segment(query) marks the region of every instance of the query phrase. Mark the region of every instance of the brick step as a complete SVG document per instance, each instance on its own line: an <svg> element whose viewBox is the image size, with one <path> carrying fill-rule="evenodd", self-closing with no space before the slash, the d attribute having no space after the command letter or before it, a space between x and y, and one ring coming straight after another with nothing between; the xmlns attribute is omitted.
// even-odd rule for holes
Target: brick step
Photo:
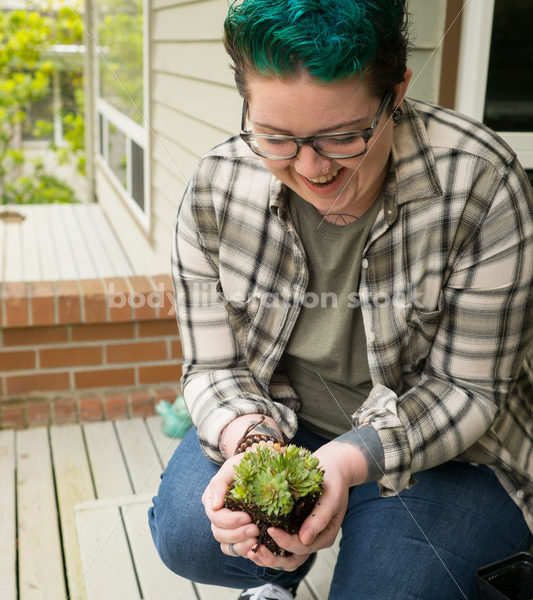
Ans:
<svg viewBox="0 0 533 600"><path fill-rule="evenodd" d="M0 418L0 427L55 423L55 409L49 410L61 398L76 396L76 413L82 416L84 403L77 398L82 393L114 394L114 390L143 390L155 386L177 386L181 374L182 352L175 316L172 281L168 275L146 277L133 277L72 281L3 283L0 289L0 316L3 326L0 332L0 406L5 417ZM103 401L103 416L108 412Z"/></svg>
<svg viewBox="0 0 533 600"><path fill-rule="evenodd" d="M151 416L156 414L155 407L159 401L166 400L171 403L176 399L177 387L163 384L143 387L134 387L94 390L90 392L79 392L62 394L32 395L0 403L0 429L22 429L30 427L83 423Z"/></svg>

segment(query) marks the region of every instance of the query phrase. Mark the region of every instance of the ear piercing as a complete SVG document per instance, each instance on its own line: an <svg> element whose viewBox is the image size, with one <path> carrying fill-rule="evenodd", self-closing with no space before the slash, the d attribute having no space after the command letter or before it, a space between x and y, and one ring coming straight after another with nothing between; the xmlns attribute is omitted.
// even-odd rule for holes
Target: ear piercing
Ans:
<svg viewBox="0 0 533 600"><path fill-rule="evenodd" d="M392 115L392 119L394 123L394 124L398 124L402 121L403 117L403 112L401 108L396 106L393 110Z"/></svg>

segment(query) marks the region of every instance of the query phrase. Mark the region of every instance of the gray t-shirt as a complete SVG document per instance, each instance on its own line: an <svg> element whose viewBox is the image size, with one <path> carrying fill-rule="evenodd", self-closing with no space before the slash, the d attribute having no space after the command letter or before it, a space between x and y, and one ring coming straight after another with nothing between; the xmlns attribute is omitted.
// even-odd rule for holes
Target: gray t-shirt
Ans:
<svg viewBox="0 0 533 600"><path fill-rule="evenodd" d="M314 432L330 439L347 431L351 425L350 415L365 401L372 387L367 358L365 331L357 294L363 250L368 235L382 204L382 195L377 199L367 212L354 222L341 226L325 222L313 206L292 191L289 197L290 215L305 250L309 272L309 281L304 303L282 358L282 366L303 403L298 418Z"/></svg>

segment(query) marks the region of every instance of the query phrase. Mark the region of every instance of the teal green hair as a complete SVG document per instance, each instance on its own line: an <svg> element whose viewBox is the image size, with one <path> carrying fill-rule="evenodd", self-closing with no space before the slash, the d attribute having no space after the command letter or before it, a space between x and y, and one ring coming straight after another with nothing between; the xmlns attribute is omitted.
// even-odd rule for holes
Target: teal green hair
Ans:
<svg viewBox="0 0 533 600"><path fill-rule="evenodd" d="M244 0L231 3L224 25L224 44L233 62L237 86L242 95L246 96L245 72L251 71L263 75L283 78L298 74L304 68L312 77L325 82L330 82L365 74L371 71L386 81L374 87L379 96L386 91L377 88L390 87L402 79L405 72L407 44L406 28L407 18L404 0Z"/></svg>

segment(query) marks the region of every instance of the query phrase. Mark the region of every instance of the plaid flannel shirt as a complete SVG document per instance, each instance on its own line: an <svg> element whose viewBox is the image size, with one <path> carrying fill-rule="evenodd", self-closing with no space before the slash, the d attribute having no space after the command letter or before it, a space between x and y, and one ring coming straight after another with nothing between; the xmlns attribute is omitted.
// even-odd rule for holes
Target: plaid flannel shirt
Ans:
<svg viewBox="0 0 533 600"><path fill-rule="evenodd" d="M533 330L533 192L513 151L488 128L450 111L410 99L405 104L404 119L394 130L391 167L385 186L384 204L372 228L365 247L358 293L366 332L368 361L374 388L362 407L352 415L353 425L372 424L380 437L384 454L383 476L378 482L382 495L394 495L415 481L412 474L454 458L490 465L533 526L533 418L533 352L528 351ZM300 402L285 375L277 368L304 298L308 277L305 253L287 212L287 189L236 136L216 147L203 158L184 195L177 216L173 260L177 313L183 349L183 394L205 454L217 463L224 460L217 446L220 433L231 420L243 414L258 413L273 416L287 440L295 433ZM325 410L336 410L336 404L324 389Z"/></svg>

